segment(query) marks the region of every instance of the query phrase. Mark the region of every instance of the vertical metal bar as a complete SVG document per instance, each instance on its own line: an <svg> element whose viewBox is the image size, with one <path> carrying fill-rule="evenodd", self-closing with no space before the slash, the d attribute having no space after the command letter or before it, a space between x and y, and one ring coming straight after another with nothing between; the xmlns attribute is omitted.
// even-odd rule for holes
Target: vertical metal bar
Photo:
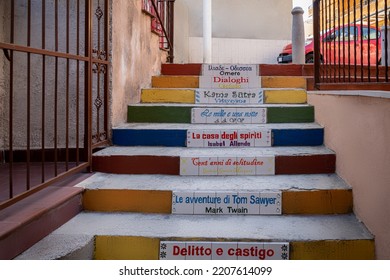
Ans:
<svg viewBox="0 0 390 280"><path fill-rule="evenodd" d="M338 40L337 42L337 36L335 36L333 52L334 57L332 58L334 59L333 64L333 82L336 82L337 78L336 73L337 75L336 66L337 62L336 57L336 44L340 45L340 41ZM335 1L337 0L333 0L333 15L332 19L333 23L333 29L335 33L336 31L336 3ZM340 30L338 30L339 36L340 34ZM339 47L340 49L340 46Z"/></svg>
<svg viewBox="0 0 390 280"><path fill-rule="evenodd" d="M322 55L323 56L319 58L323 60L321 61L320 59L320 65L322 61L322 63L325 63L325 58L326 54L325 49L325 42L326 26L325 7L325 2L326 1L322 0L318 2L321 3L321 7L322 8L318 7L319 11L321 8L321 16L320 14L322 25L319 36L320 36L320 40L322 45L322 49L320 49L320 55ZM320 76L320 82L323 82L324 78L325 76L326 78L326 70L325 66L321 65L322 71L320 71L321 78ZM322 33L321 35L321 31L322 29Z"/></svg>
<svg viewBox="0 0 390 280"><path fill-rule="evenodd" d="M385 36L385 40L384 44L385 48L385 81L387 82L389 81L388 68L388 35L387 37L388 31L388 9L387 0L385 0L385 9L384 7L385 13Z"/></svg>
<svg viewBox="0 0 390 280"><path fill-rule="evenodd" d="M363 82L364 75L363 62L363 29L363 0L361 0L360 3L360 25L361 23L360 30L360 46L361 50L360 52L361 64L360 62L361 70L361 82Z"/></svg>
<svg viewBox="0 0 390 280"><path fill-rule="evenodd" d="M80 116L79 112L80 112L80 77L79 79L80 73L80 62L81 61L77 60L76 71L76 165L78 166L80 161L79 152L79 145L80 119L79 121ZM77 0L76 13L76 44L77 42L76 49L76 53L78 57L80 54L80 0Z"/></svg>
<svg viewBox="0 0 390 280"><path fill-rule="evenodd" d="M320 0L316 0L314 1L313 2L313 20L314 24L313 28L314 34L314 68L315 72L314 73L314 77L315 87L317 87L320 83L320 62L321 64L320 57L320 19L319 12L320 6L319 4Z"/></svg>
<svg viewBox="0 0 390 280"><path fill-rule="evenodd" d="M85 86L84 84L85 92L85 111L84 119L85 123L85 134L84 139L85 143L84 147L85 151L85 158L88 162L91 167L92 151L92 127L91 129L92 117L91 113L92 107L92 22L92 0L86 0L85 15L85 54L88 59L86 63L85 72Z"/></svg>
<svg viewBox="0 0 390 280"><path fill-rule="evenodd" d="M354 0L354 6L353 4L354 10L353 8L354 14L354 34L355 32L354 41L354 82L358 81L357 80L357 44L358 33L359 31L356 25L357 20L356 9L357 11L356 0Z"/></svg>
<svg viewBox="0 0 390 280"><path fill-rule="evenodd" d="M66 145L65 143L66 148L65 157L65 170L68 171L69 169L69 71L70 73L69 64L69 58L67 58L66 61L66 114L66 122L65 127L66 125L65 134L66 134L65 138ZM66 3L66 53L69 53L69 44L70 38L69 34L70 24L70 13L69 0L67 0Z"/></svg>
<svg viewBox="0 0 390 280"><path fill-rule="evenodd" d="M370 2L372 1L368 1L367 3L368 25L368 31L367 50L368 50L367 53L368 73L368 82L371 82L371 69L370 71L371 63L371 29L370 8Z"/></svg>
<svg viewBox="0 0 390 280"><path fill-rule="evenodd" d="M324 55L326 58L325 66L326 72L326 80L328 80L329 76L329 67L328 63L330 59L328 45L326 41L325 44ZM329 37L328 19L328 7L329 3L328 0L325 0L325 21L325 27L324 31L327 36L325 37L327 42L328 35Z"/></svg>
<svg viewBox="0 0 390 280"><path fill-rule="evenodd" d="M169 8L169 12L168 10L169 16L168 15L169 24L169 39L172 45L173 45L174 39L174 6L175 2L168 2ZM169 47L169 62L172 63L174 62L174 48Z"/></svg>
<svg viewBox="0 0 390 280"><path fill-rule="evenodd" d="M106 134L106 139L108 139L108 133L109 129L108 127L109 97L109 84L108 86L109 80L109 69L108 65L107 65L105 73L104 90L104 97L105 95L104 104L104 130ZM105 34L104 38L105 46L105 60L108 61L109 47L109 1L105 0Z"/></svg>
<svg viewBox="0 0 390 280"><path fill-rule="evenodd" d="M354 39L354 82L358 81L357 80L357 61L356 63L357 57L357 42L358 32L359 32L356 25L356 0L354 0L354 5L353 3L354 11L354 34L355 32Z"/></svg>
<svg viewBox="0 0 390 280"><path fill-rule="evenodd" d="M9 110L9 199L13 198L14 194L13 189L14 184L13 177L13 165L14 161L13 156L13 85L14 81L13 77L14 67L14 51L10 49L10 59L11 57L10 66L10 87ZM10 41L13 45L14 41L15 18L15 4L14 0L11 0L11 22Z"/></svg>
<svg viewBox="0 0 390 280"><path fill-rule="evenodd" d="M45 95L46 77L46 57L44 54L42 57L42 86L41 115L41 146L42 144L41 151L41 182L43 183L45 180L45 107L46 99ZM43 0L42 3L42 49L46 49L46 30L45 32L46 24L46 0Z"/></svg>
<svg viewBox="0 0 390 280"><path fill-rule="evenodd" d="M376 64L375 62L376 70L376 81L379 82L379 44L382 42L379 42L379 21L379 11L378 0L376 0L375 3L375 18L376 36L376 60L375 58Z"/></svg>
<svg viewBox="0 0 390 280"><path fill-rule="evenodd" d="M345 82L345 70L346 66L345 61L345 34L350 34L349 33L349 28L347 32L348 33L344 32L346 31L345 20L345 1L343 0L342 3L342 17L343 35L343 82Z"/></svg>
<svg viewBox="0 0 390 280"><path fill-rule="evenodd" d="M54 96L54 175L57 176L58 174L58 143L57 145L58 139L58 130L57 126L58 120L57 114L58 106L58 57L55 57L55 75ZM55 51L58 52L58 44L59 46L58 39L58 35L59 31L58 24L58 0L55 0L55 8L54 6L55 12L54 10L55 16Z"/></svg>
<svg viewBox="0 0 390 280"><path fill-rule="evenodd" d="M343 27L341 27L340 22L341 24L340 17L340 9L341 5L340 4L340 0L338 0L337 5L338 5L337 10L338 28L339 32L338 43L338 80L340 83L341 79L341 43L342 37L341 39L342 33L340 32L344 32ZM336 18L336 15L335 16Z"/></svg>
<svg viewBox="0 0 390 280"><path fill-rule="evenodd" d="M30 190L31 186L30 185L30 166L31 162L30 153L31 145L30 141L31 135L31 54L29 51L27 54L27 141L26 146L27 144L26 159L26 190ZM30 47L31 45L31 0L28 0L27 14L27 46Z"/></svg>
<svg viewBox="0 0 390 280"><path fill-rule="evenodd" d="M351 42L350 38L351 36L351 29L350 6L350 0L348 0L347 8L348 10L348 19L347 17L348 25L348 82L351 82L351 50L350 46Z"/></svg>
<svg viewBox="0 0 390 280"><path fill-rule="evenodd" d="M101 37L101 17L98 17L97 24L97 37L98 35L97 42L97 57L100 58L101 56L101 41L100 43ZM100 136L100 106L96 106L96 104L93 105L96 107L96 141L99 142ZM96 63L97 85L97 99L100 99L100 75L101 65L98 63ZM98 7L100 10L100 0L98 0Z"/></svg>

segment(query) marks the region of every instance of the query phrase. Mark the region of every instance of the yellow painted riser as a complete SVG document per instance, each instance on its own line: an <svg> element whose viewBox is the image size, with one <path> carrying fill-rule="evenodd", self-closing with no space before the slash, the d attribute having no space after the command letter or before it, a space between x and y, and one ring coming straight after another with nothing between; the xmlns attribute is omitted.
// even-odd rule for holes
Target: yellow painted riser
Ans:
<svg viewBox="0 0 390 280"><path fill-rule="evenodd" d="M155 88L199 88L199 76L153 76L152 79L152 87ZM273 76L268 77L259 77L259 87L266 88L297 88L306 89L306 78L302 77L291 77Z"/></svg>
<svg viewBox="0 0 390 280"><path fill-rule="evenodd" d="M174 103L195 104L195 90L185 90L157 89L143 89L141 96L141 103ZM307 101L307 94L305 90L264 90L264 104L305 104Z"/></svg>
<svg viewBox="0 0 390 280"><path fill-rule="evenodd" d="M124 190L86 190L83 195L83 206L85 210L96 211L119 212L134 212L153 213L170 214L172 205L172 191L158 191Z"/></svg>
<svg viewBox="0 0 390 280"><path fill-rule="evenodd" d="M172 198L172 191L114 190L86 190L83 196L83 208L90 211L127 212L154 213L171 214ZM322 190L318 191L286 191L282 193L282 214L342 214L351 213L352 209L352 191L348 190Z"/></svg>
<svg viewBox="0 0 390 280"><path fill-rule="evenodd" d="M289 88L306 89L307 87L307 83L306 78L302 77L291 77L275 76L272 76L268 77L261 77L261 87L264 88Z"/></svg>
<svg viewBox="0 0 390 280"><path fill-rule="evenodd" d="M290 260L370 260L375 259L375 250L374 241L370 240L327 240L323 241L296 241L290 242ZM159 260L159 250L160 240L155 238L120 236L97 236L95 244L95 259L100 260ZM194 240L199 241L199 239L185 239L188 241ZM225 241L227 240L211 240L213 241Z"/></svg>

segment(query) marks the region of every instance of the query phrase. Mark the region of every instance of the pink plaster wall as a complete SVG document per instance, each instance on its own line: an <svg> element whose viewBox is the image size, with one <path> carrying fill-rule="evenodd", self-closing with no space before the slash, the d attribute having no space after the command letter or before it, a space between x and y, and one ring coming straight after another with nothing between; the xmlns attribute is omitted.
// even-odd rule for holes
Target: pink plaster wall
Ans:
<svg viewBox="0 0 390 280"><path fill-rule="evenodd" d="M377 259L390 259L390 99L376 97L331 95L314 94L309 94L308 102L315 106L316 121L325 127L325 144L336 152L336 172L353 188L354 206L354 211L357 216L375 236Z"/></svg>

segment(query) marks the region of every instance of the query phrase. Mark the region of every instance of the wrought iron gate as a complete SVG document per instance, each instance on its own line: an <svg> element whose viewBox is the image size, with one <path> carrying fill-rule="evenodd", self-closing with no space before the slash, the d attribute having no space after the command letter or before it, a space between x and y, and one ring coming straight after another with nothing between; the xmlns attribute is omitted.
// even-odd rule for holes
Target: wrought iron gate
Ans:
<svg viewBox="0 0 390 280"><path fill-rule="evenodd" d="M389 90L389 44L390 36L389 23L390 1L386 0L313 0L315 59L315 81L317 88L326 89L329 85L333 88L338 87L342 89L380 89Z"/></svg>
<svg viewBox="0 0 390 280"><path fill-rule="evenodd" d="M109 0L5 0L1 2L0 32L0 153L0 209L5 207L47 186L57 180L90 167L93 149L108 142L108 112L109 98L108 94L109 56Z"/></svg>

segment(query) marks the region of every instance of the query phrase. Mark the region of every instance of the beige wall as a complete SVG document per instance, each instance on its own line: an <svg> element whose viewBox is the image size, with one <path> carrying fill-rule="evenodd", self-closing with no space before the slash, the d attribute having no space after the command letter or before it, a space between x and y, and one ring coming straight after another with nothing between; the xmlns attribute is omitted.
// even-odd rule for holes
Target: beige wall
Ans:
<svg viewBox="0 0 390 280"><path fill-rule="evenodd" d="M309 94L309 103L315 105L316 115L316 120L325 127L325 142L327 146L335 151L337 155L337 173L353 188L354 204L354 210L356 214L375 236L376 244L376 258L381 259L390 259L390 220L389 216L390 210L390 99L376 97Z"/></svg>
<svg viewBox="0 0 390 280"><path fill-rule="evenodd" d="M151 83L151 76L160 73L161 63L166 61L166 53L159 50L158 36L152 33L150 27L150 17L141 12L141 0L130 1L126 0L114 0L112 5L112 105L112 125L116 126L122 123L126 122L127 110L127 105L131 103L138 103L140 100L140 94L141 88L150 87Z"/></svg>

